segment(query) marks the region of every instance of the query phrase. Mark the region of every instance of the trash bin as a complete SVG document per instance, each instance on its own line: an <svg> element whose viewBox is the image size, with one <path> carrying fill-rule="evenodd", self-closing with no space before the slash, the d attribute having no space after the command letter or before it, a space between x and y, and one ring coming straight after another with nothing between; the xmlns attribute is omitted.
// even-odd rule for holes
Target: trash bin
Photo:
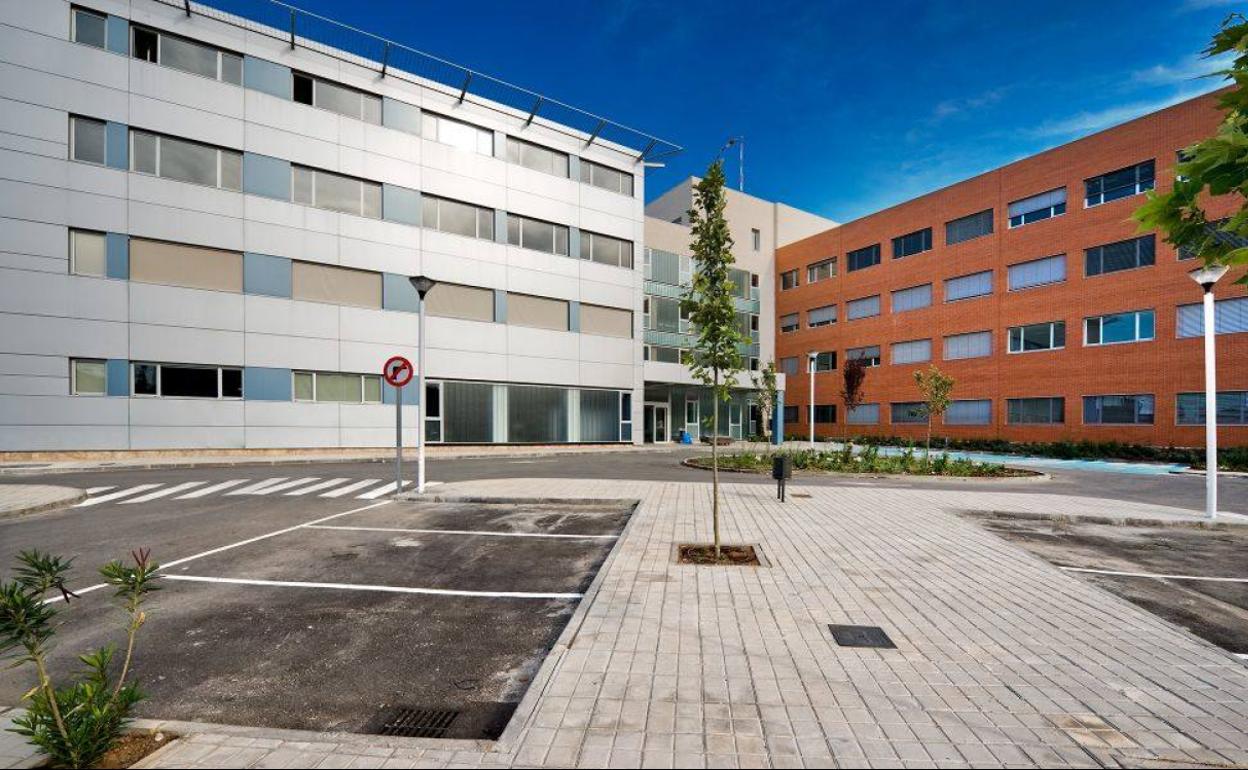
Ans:
<svg viewBox="0 0 1248 770"><path fill-rule="evenodd" d="M773 458L772 476L776 481L782 481L792 478L792 460L791 456L785 455L778 455Z"/></svg>

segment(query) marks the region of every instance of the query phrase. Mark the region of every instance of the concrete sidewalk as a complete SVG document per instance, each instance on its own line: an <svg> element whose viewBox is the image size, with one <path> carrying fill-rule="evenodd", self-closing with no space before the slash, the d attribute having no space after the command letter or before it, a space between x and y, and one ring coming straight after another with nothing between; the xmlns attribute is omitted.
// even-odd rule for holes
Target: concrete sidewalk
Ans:
<svg viewBox="0 0 1248 770"><path fill-rule="evenodd" d="M0 484L0 519L18 516L69 506L86 499L86 491L72 487L36 484Z"/></svg>
<svg viewBox="0 0 1248 770"><path fill-rule="evenodd" d="M1248 669L1237 658L1072 575L1067 575L951 512L970 509L1187 516L1192 512L1100 500L1024 493L809 487L780 505L770 485L735 484L722 489L725 541L760 544L772 567L682 567L672 563L673 544L709 538L709 484L531 479L458 483L439 488L439 495L635 498L642 502L611 558L527 692L503 738L491 745L168 724L186 737L146 760L147 767L676 766L1086 767L1248 763ZM828 623L881 626L897 645L893 650L841 648L831 639Z"/></svg>

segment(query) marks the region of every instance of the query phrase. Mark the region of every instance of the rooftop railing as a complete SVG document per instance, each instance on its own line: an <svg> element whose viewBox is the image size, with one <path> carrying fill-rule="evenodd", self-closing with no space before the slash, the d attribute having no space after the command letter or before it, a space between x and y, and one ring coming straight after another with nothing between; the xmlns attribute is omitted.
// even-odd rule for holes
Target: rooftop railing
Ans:
<svg viewBox="0 0 1248 770"><path fill-rule="evenodd" d="M445 92L461 102L467 101L495 110L502 106L508 115L521 119L526 126L538 120L542 125L586 142L587 146L596 142L628 151L642 161L653 161L681 152L680 146L546 96L362 30L276 0L212 0L211 4L178 0L154 0L162 4L184 10L188 16L206 17L349 63L377 71L381 77L392 77Z"/></svg>

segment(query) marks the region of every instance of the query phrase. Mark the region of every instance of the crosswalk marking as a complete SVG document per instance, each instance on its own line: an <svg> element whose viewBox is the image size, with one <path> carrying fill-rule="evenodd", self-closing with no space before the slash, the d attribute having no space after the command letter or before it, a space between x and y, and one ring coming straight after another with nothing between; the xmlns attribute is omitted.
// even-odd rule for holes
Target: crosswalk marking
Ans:
<svg viewBox="0 0 1248 770"><path fill-rule="evenodd" d="M96 497L92 497L78 504L76 507L85 507L92 506L131 495L141 493L162 486L161 484L155 483L137 485L129 488Z"/></svg>
<svg viewBox="0 0 1248 770"><path fill-rule="evenodd" d="M343 477L330 479L306 486L296 488L292 490L284 492L284 496L299 496L331 487L339 485L343 482L350 481L350 478Z"/></svg>
<svg viewBox="0 0 1248 770"><path fill-rule="evenodd" d="M285 481L289 477L276 477L269 479L263 480L245 487L227 493L227 496L250 494L256 491Z"/></svg>
<svg viewBox="0 0 1248 770"><path fill-rule="evenodd" d="M338 498L377 483L381 480L373 478L367 479L321 494L320 497L325 498Z"/></svg>
<svg viewBox="0 0 1248 770"><path fill-rule="evenodd" d="M233 479L185 494L178 497L179 500L200 498L247 482L250 479Z"/></svg>
<svg viewBox="0 0 1248 770"><path fill-rule="evenodd" d="M317 481L320 477L304 477L269 486L251 493L252 495L261 496L289 489L298 486Z"/></svg>
<svg viewBox="0 0 1248 770"><path fill-rule="evenodd" d="M389 482L389 483L363 494L357 496L357 499L371 500L376 499L384 495L395 491L397 486L396 482ZM413 482L408 481L403 481L404 488Z"/></svg>
<svg viewBox="0 0 1248 770"><path fill-rule="evenodd" d="M91 487L86 489L85 492L89 495L94 495L115 488L115 486L102 486L98 487Z"/></svg>
<svg viewBox="0 0 1248 770"><path fill-rule="evenodd" d="M161 489L136 497L121 501L121 504L133 504L146 502L162 498L178 492L184 491L201 486L207 482L202 481L192 481Z"/></svg>

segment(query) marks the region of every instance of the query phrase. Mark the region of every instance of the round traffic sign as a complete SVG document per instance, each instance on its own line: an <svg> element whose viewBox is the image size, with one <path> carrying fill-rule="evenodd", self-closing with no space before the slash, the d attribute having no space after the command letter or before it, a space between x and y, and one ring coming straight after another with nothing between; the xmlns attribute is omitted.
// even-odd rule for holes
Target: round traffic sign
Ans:
<svg viewBox="0 0 1248 770"><path fill-rule="evenodd" d="M383 376L390 385L397 388L402 387L411 381L414 373L414 369L410 361L404 357L396 355L387 360L383 367Z"/></svg>

